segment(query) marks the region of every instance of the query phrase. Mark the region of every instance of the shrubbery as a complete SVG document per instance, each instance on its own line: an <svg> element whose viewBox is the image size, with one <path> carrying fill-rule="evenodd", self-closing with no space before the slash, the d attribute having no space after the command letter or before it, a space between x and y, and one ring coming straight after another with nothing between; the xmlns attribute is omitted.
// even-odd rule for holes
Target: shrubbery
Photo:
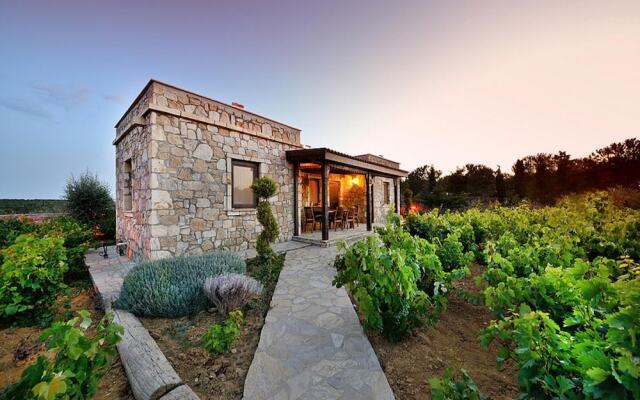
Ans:
<svg viewBox="0 0 640 400"><path fill-rule="evenodd" d="M203 284L207 278L227 273L245 273L246 267L244 259L236 253L226 252L216 252L197 256L184 256L143 262L135 266L125 278L120 296L114 304L116 308L127 310L138 316L161 317L172 317L190 315L194 314L207 308L207 298L203 291Z"/></svg>
<svg viewBox="0 0 640 400"><path fill-rule="evenodd" d="M66 250L67 263L69 268L65 278L72 279L80 277L87 272L87 268L84 257L86 252L93 237L92 232L85 226L70 218L63 217L54 219L48 220L39 225L37 231L41 235L62 237L64 240L64 246Z"/></svg>
<svg viewBox="0 0 640 400"><path fill-rule="evenodd" d="M429 380L431 388L431 396L433 400L490 400L490 398L481 394L481 393L477 385L464 369L459 370L462 376L461 379L455 379L452 368L447 368L443 377L444 378L433 378Z"/></svg>
<svg viewBox="0 0 640 400"><path fill-rule="evenodd" d="M87 311L80 311L78 316L64 323L58 322L42 333L38 340L46 343L46 349L53 357L39 356L36 363L26 368L19 381L7 387L0 392L0 400L29 399L90 399L95 395L99 381L107 371L110 359L116 355L116 345L120 340L124 328L112 322L111 315L107 314L97 326L95 335L89 337L85 334L92 322Z"/></svg>
<svg viewBox="0 0 640 400"><path fill-rule="evenodd" d="M243 316L242 311L238 310L229 312L229 318L223 323L212 325L208 331L204 334L202 339L204 348L210 353L227 353L232 347L240 333L240 326L243 321Z"/></svg>
<svg viewBox="0 0 640 400"><path fill-rule="evenodd" d="M109 235L114 234L115 214L115 203L111 196L109 186L98 179L97 175L92 174L87 171L76 178L72 176L68 181L65 188L64 199L65 199L68 213L79 221L93 227L100 226L104 233Z"/></svg>
<svg viewBox="0 0 640 400"><path fill-rule="evenodd" d="M333 282L337 287L346 286L355 299L359 310L363 314L365 327L380 332L391 341L398 341L402 335L410 333L414 328L428 322L434 323L446 305L446 286L445 282L446 276L432 246L424 240L412 236L397 226L390 225L377 231L378 235L372 235L350 247L339 243L340 249L345 253L337 257L335 265L338 271ZM421 287L429 292L423 291Z"/></svg>
<svg viewBox="0 0 640 400"><path fill-rule="evenodd" d="M88 271L83 258L92 235L86 227L69 218L56 218L40 223L33 223L26 220L13 219L0 221L0 283L0 315L12 319L19 319L23 322L30 318L38 318L41 322L47 319L49 309L66 286L63 282L82 277Z"/></svg>
<svg viewBox="0 0 640 400"><path fill-rule="evenodd" d="M64 275L68 269L66 251L64 247L64 238L56 236L38 237L34 234L24 234L17 237L14 243L2 251L3 261L0 271L0 315L4 318L16 318L33 317L47 311L55 301L59 293L66 287L63 282Z"/></svg>
<svg viewBox="0 0 640 400"><path fill-rule="evenodd" d="M258 179L252 184L251 188L254 193L259 199L257 207L257 218L263 228L257 239L256 248L259 258L266 259L273 256L273 251L270 246L278 237L279 233L279 228L276 220L272 213L271 206L268 199L276 193L277 189L277 184L271 179L267 177L263 177Z"/></svg>
<svg viewBox="0 0 640 400"><path fill-rule="evenodd" d="M206 278L203 288L205 294L209 300L216 308L217 312L227 313L230 311L242 308L252 299L260 295L263 289L261 284L253 278L239 274L226 274L214 277Z"/></svg>
<svg viewBox="0 0 640 400"><path fill-rule="evenodd" d="M472 251L487 266L478 280L485 284L484 301L496 318L481 334L481 342L487 347L494 339L501 344L497 360L500 365L510 358L520 367L518 377L522 398L595 399L640 399L640 352L636 336L640 329L640 267L637 262L640 255L640 211L620 207L611 193L602 192L564 199L556 207L530 208L526 204L513 208L494 207L483 211L473 209L461 214L432 212L423 216L409 215L406 226L412 233L443 244L450 237L450 251L439 253L441 261L446 258L459 259L460 251ZM471 226L476 250L470 249L471 237L467 225Z"/></svg>

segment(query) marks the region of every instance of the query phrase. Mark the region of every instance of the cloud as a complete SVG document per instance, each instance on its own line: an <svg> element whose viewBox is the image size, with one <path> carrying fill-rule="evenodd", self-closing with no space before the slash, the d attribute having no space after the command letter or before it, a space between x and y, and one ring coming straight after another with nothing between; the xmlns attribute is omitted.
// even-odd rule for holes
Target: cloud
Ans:
<svg viewBox="0 0 640 400"><path fill-rule="evenodd" d="M115 103L123 105L126 104L127 99L123 96L117 95L104 95L103 98L108 101L115 102Z"/></svg>
<svg viewBox="0 0 640 400"><path fill-rule="evenodd" d="M17 98L15 99L0 99L0 106L4 107L11 110L23 113L29 116L36 117L44 119L51 119L51 114L46 110L39 104L28 100L23 98Z"/></svg>
<svg viewBox="0 0 640 400"><path fill-rule="evenodd" d="M82 87L65 87L58 85L49 85L35 84L31 86L42 96L44 100L55 105L61 106L68 110L83 104L88 100L90 92L88 88Z"/></svg>

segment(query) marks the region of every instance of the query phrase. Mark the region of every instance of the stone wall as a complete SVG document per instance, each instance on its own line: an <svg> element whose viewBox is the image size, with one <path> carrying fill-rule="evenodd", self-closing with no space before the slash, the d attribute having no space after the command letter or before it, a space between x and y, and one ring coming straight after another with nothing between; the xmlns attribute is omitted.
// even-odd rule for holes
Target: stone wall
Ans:
<svg viewBox="0 0 640 400"><path fill-rule="evenodd" d="M231 202L231 164L233 159L258 162L260 176L269 176L279 184L278 192L270 201L276 218L280 226L280 240L289 240L293 233L293 171L285 156L287 150L300 148L300 134L299 130L198 95L167 85L151 81L143 97L150 99L147 108L136 106L131 110L145 117L149 134L148 147L150 171L147 177L139 176L141 180L148 182L149 200L147 204L149 235L148 247L143 252L144 256L152 259L185 254L195 254L222 248L238 250L253 246L261 227L257 221L255 209L233 209ZM134 140L129 133L117 146L118 155L126 150L127 146L121 145ZM122 121L138 121L139 117L127 117ZM131 234L130 230L123 229L124 235ZM119 173L117 182L120 186L122 178Z"/></svg>
<svg viewBox="0 0 640 400"><path fill-rule="evenodd" d="M374 218L373 223L386 223L386 215L389 209L394 203L394 180L391 178L375 177L372 179L373 183L373 198L374 212L373 214ZM384 198L384 182L389 182L389 203L385 205Z"/></svg>
<svg viewBox="0 0 640 400"><path fill-rule="evenodd" d="M148 126L134 128L116 144L116 175L117 179L116 190L116 233L117 239L128 242L131 253L135 260L150 257L150 245L151 234L148 222L150 213L151 199L151 192L149 186L151 168L149 156L150 130ZM130 208L125 207L124 191L128 173L123 169L126 160L131 160L131 189L132 199Z"/></svg>

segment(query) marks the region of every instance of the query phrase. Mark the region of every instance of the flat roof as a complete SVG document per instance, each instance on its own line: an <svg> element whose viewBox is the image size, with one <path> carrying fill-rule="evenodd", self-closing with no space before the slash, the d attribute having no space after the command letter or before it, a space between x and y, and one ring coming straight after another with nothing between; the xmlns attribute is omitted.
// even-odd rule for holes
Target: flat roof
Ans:
<svg viewBox="0 0 640 400"><path fill-rule="evenodd" d="M155 83L187 93L222 105L263 119L301 132L301 129L292 126L247 110L243 108L236 107L232 105L200 94L193 91L189 90L151 78L136 97L115 125L116 129L122 121L138 102L151 85Z"/></svg>
<svg viewBox="0 0 640 400"><path fill-rule="evenodd" d="M289 162L321 162L328 161L328 162L342 165L390 176L400 177L404 177L408 175L408 171L397 168L393 168L386 165L368 161L343 153L327 148L310 148L312 149L289 150L286 153L286 157Z"/></svg>

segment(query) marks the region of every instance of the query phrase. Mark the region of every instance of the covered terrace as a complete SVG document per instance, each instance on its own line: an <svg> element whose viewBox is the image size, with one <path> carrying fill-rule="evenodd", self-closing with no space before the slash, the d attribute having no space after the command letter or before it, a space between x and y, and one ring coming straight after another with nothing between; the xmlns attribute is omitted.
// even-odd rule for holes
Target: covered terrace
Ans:
<svg viewBox="0 0 640 400"><path fill-rule="evenodd" d="M330 234L336 238L348 236L349 232L371 231L375 220L383 212L382 207L394 204L398 212L400 201L400 178L406 176L407 172L399 168L399 164L381 157L368 154L359 156L352 156L326 148L314 148L286 151L287 161L293 163L295 184L294 188L294 237L319 237L322 242L330 241ZM376 178L381 179L378 187L373 185ZM380 195L374 198L374 192ZM320 232L315 233L316 226Z"/></svg>

